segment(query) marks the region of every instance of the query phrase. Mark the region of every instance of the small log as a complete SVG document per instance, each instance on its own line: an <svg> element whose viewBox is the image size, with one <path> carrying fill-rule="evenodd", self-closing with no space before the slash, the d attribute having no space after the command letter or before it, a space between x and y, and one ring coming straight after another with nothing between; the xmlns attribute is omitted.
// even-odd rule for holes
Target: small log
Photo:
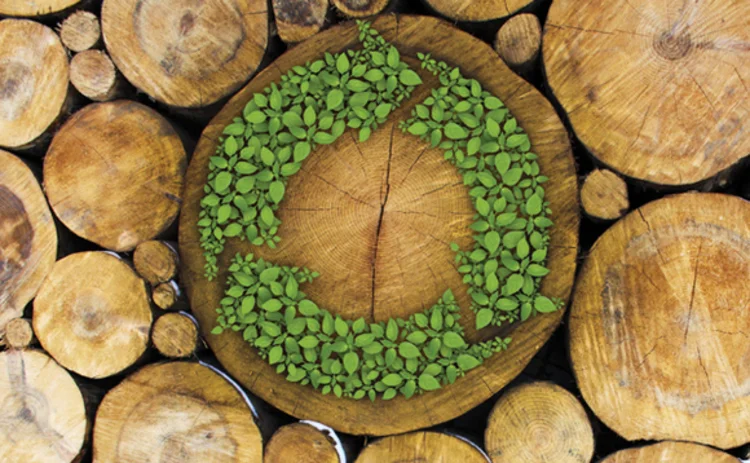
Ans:
<svg viewBox="0 0 750 463"><path fill-rule="evenodd" d="M87 50L75 55L72 59L70 65L70 80L73 86L85 97L94 101L108 101L122 96L128 86L119 74L107 53L99 50Z"/></svg>
<svg viewBox="0 0 750 463"><path fill-rule="evenodd" d="M159 317L154 324L152 332L152 341L156 349L164 356L170 358L183 358L190 357L196 350L198 343L198 328L197 323L192 317L185 313L167 313Z"/></svg>
<svg viewBox="0 0 750 463"><path fill-rule="evenodd" d="M10 350L0 353L0 401L3 405L0 416L3 431L0 435L0 456L3 462L45 463L67 463L80 461L86 440L88 421L82 393L70 374L39 350Z"/></svg>
<svg viewBox="0 0 750 463"><path fill-rule="evenodd" d="M245 398L229 383L209 368L197 363L187 362L173 362L146 366L123 381L106 395L97 412L94 429L93 460L99 463L140 463L148 461L203 462L262 462L262 439Z"/></svg>
<svg viewBox="0 0 750 463"><path fill-rule="evenodd" d="M451 435L442 433L421 431L393 436L377 440L366 446L357 459L355 463L379 463L418 462L446 462L477 463L487 463L488 459L480 448L468 441Z"/></svg>
<svg viewBox="0 0 750 463"><path fill-rule="evenodd" d="M140 243L154 238L165 230L176 218L181 201L181 193L186 166L186 154L179 137L167 120L148 107L131 101L116 101L89 105L72 116L55 136L44 161L44 186L53 210L60 220L74 233L107 249L118 251L131 250Z"/></svg>
<svg viewBox="0 0 750 463"><path fill-rule="evenodd" d="M35 176L25 163L10 153L0 150L0 228L0 333L1 335L7 322L22 315L24 308L33 297L52 268L56 260L58 237L55 225L43 193Z"/></svg>
<svg viewBox="0 0 750 463"><path fill-rule="evenodd" d="M118 68L133 85L161 103L178 108L197 108L212 104L236 91L257 69L265 53L268 43L268 7L265 0L228 0L220 2L196 2L192 0L175 0L143 2L139 0L104 0L101 15L104 38L108 50Z"/></svg>
<svg viewBox="0 0 750 463"><path fill-rule="evenodd" d="M153 288L152 293L152 299L156 306L163 310L171 310L182 297L182 293L178 285L173 279L168 282L160 283Z"/></svg>
<svg viewBox="0 0 750 463"><path fill-rule="evenodd" d="M33 329L30 320L23 318L16 318L9 321L5 326L5 331L3 339L3 344L14 349L23 349L29 347L35 340Z"/></svg>
<svg viewBox="0 0 750 463"><path fill-rule="evenodd" d="M382 13L388 6L391 0L331 0L334 6L342 13L346 16L352 18L362 18L376 15Z"/></svg>
<svg viewBox="0 0 750 463"><path fill-rule="evenodd" d="M552 383L538 382L518 386L505 393L495 405L489 417L488 424L485 434L485 446L493 463L509 463L527 461L570 463L590 462L594 453L594 440L592 428L585 411L582 406L574 396L561 387Z"/></svg>
<svg viewBox="0 0 750 463"><path fill-rule="evenodd" d="M59 13L76 5L82 2L79 0L36 0L32 1L24 0L3 0L0 4L0 16L36 17Z"/></svg>
<svg viewBox="0 0 750 463"><path fill-rule="evenodd" d="M341 441L335 431L327 426L312 422L301 421L283 426L276 431L266 446L263 463L284 463L288 462L307 463L347 463L347 456Z"/></svg>
<svg viewBox="0 0 750 463"><path fill-rule="evenodd" d="M750 1L718 0L709 9L701 2L686 3L647 1L634 6L629 0L583 3L577 0L555 0L550 8L544 29L543 54L546 75L552 92L568 115L572 127L580 141L596 159L618 173L639 180L646 186L692 186L700 182L719 185L723 179L713 180L716 175L723 176L750 153L750 138L747 134L750 64L748 57Z"/></svg>
<svg viewBox="0 0 750 463"><path fill-rule="evenodd" d="M438 13L451 19L456 21L481 22L500 19L511 15L531 4L535 0L473 0L469 1L463 0L424 0L426 4Z"/></svg>
<svg viewBox="0 0 750 463"><path fill-rule="evenodd" d="M64 367L88 378L103 378L119 373L134 364L144 353L148 344L152 315L144 283L124 261L106 252L82 252L65 257L57 262L34 300L33 327L41 345Z"/></svg>
<svg viewBox="0 0 750 463"><path fill-rule="evenodd" d="M534 68L541 48L541 26L536 14L524 13L510 18L498 31L495 39L494 48L506 64L518 74L526 75Z"/></svg>
<svg viewBox="0 0 750 463"><path fill-rule="evenodd" d="M630 207L627 186L624 180L612 171L604 169L596 169L586 176L580 193L583 210L587 215L594 220L601 221L609 221L618 219L624 215Z"/></svg>
<svg viewBox="0 0 750 463"><path fill-rule="evenodd" d="M746 392L750 374L744 367L750 352L746 337L750 330L750 321L743 310L750 300L750 287L747 283L750 267L750 203L740 198L721 194L688 193L668 197L649 203L615 223L596 241L579 275L570 316L570 352L574 373L583 396L595 414L610 428L628 440L674 440L698 442L726 449L750 442L750 398Z"/></svg>
<svg viewBox="0 0 750 463"><path fill-rule="evenodd" d="M300 42L310 37L320 31L324 26L329 4L329 0L273 0L272 3L277 31L280 38L285 42L289 44Z"/></svg>
<svg viewBox="0 0 750 463"><path fill-rule="evenodd" d="M681 462L720 463L740 463L740 460L726 453L701 445L684 442L663 442L636 448L621 450L603 459L600 463L648 463Z"/></svg>
<svg viewBox="0 0 750 463"><path fill-rule="evenodd" d="M53 124L67 109L65 104L68 96L68 58L65 50L57 35L52 29L36 22L28 20L7 19L0 21L0 70L0 146L15 149L27 149L43 143L47 139L46 135ZM0 8L0 15L6 7L5 0ZM19 4L29 2L19 1Z"/></svg>
<svg viewBox="0 0 750 463"><path fill-rule="evenodd" d="M59 33L62 43L71 51L77 53L93 48L98 45L101 39L101 29L98 17L89 11L79 10L67 17L60 26Z"/></svg>
<svg viewBox="0 0 750 463"><path fill-rule="evenodd" d="M135 268L139 275L152 285L167 282L176 276L179 265L179 258L177 252L172 244L163 241L149 240L141 243L136 247L133 256L133 261Z"/></svg>

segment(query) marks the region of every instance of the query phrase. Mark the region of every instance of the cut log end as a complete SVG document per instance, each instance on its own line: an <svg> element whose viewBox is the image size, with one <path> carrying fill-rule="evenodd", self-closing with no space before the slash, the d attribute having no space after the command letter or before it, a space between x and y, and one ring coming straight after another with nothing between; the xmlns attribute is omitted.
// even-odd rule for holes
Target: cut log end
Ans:
<svg viewBox="0 0 750 463"><path fill-rule="evenodd" d="M615 220L623 216L628 210L630 206L629 202L627 186L623 179L613 172L605 169L596 169L585 178L581 191L581 201L584 212L594 220L607 221Z"/></svg>
<svg viewBox="0 0 750 463"><path fill-rule="evenodd" d="M731 455L711 448L696 444L684 442L663 442L642 447L623 450L609 456L601 461L601 463L652 463L675 462L726 463L739 463L739 460Z"/></svg>
<svg viewBox="0 0 750 463"><path fill-rule="evenodd" d="M587 462L592 459L594 451L594 441L593 432L585 411L576 398L564 389L551 383L531 383L514 388L503 395L492 410L485 435L485 444L489 455L494 463L510 463L522 461L545 461L565 463Z"/></svg>
<svg viewBox="0 0 750 463"><path fill-rule="evenodd" d="M55 136L44 161L44 178L45 188L52 208L60 220L74 233L107 249L118 251L132 250L141 242L153 239L167 228L176 218L181 201L183 179L186 167L186 153L179 137L167 120L146 106L131 101L117 101L90 105L73 115Z"/></svg>
<svg viewBox="0 0 750 463"><path fill-rule="evenodd" d="M106 395L97 412L94 429L94 461L101 463L140 463L153 460L186 463L219 462L223 463L262 462L262 439L250 410L242 395L224 379L207 367L191 362L174 362L147 366L126 379Z"/></svg>
<svg viewBox="0 0 750 463"><path fill-rule="evenodd" d="M487 456L476 446L463 439L448 434L433 432L414 432L411 433L388 437L375 441L364 448L355 463L388 463L411 462L435 462L446 461L466 463L487 463Z"/></svg>
<svg viewBox="0 0 750 463"><path fill-rule="evenodd" d="M70 80L74 87L85 97L94 101L107 101L120 97L125 85L108 55L104 52L99 50L86 50L74 56L70 64Z"/></svg>
<svg viewBox="0 0 750 463"><path fill-rule="evenodd" d="M178 256L176 251L173 246L162 241L150 240L141 243L136 247L133 256L133 261L135 268L139 275L151 284L154 285L168 281L175 277L178 267Z"/></svg>
<svg viewBox="0 0 750 463"><path fill-rule="evenodd" d="M87 11L76 11L65 19L61 25L59 33L63 44L70 50L77 53L90 49L97 45L101 38L101 30L98 17L92 13Z"/></svg>
<svg viewBox="0 0 750 463"><path fill-rule="evenodd" d="M266 447L263 462L267 463L284 463L288 462L305 463L344 463L340 459L336 444L327 433L305 423L293 423L282 427L276 431Z"/></svg>
<svg viewBox="0 0 750 463"><path fill-rule="evenodd" d="M156 306L163 310L169 310L174 306L178 299L180 291L175 281L168 281L170 282L160 283L153 288L152 293L152 299Z"/></svg>
<svg viewBox="0 0 750 463"><path fill-rule="evenodd" d="M536 14L524 13L511 18L498 30L495 41L495 49L506 64L519 74L526 74L533 69L540 52L541 42L541 26Z"/></svg>
<svg viewBox="0 0 750 463"><path fill-rule="evenodd" d="M310 37L322 29L324 25L328 8L329 0L273 0L272 2L277 32L280 38L287 43L295 43L300 42Z"/></svg>
<svg viewBox="0 0 750 463"><path fill-rule="evenodd" d="M453 20L459 21L480 22L495 20L511 15L532 3L534 0L473 0L469 1L465 0L424 0L428 5L437 12Z"/></svg>
<svg viewBox="0 0 750 463"><path fill-rule="evenodd" d="M17 349L21 349L29 347L35 339L30 320L22 318L17 318L9 321L5 326L5 332L3 340L3 343L10 348Z"/></svg>
<svg viewBox="0 0 750 463"><path fill-rule="evenodd" d="M346 16L352 18L362 18L376 15L384 11L388 6L390 0L331 0L334 6L342 13Z"/></svg>
<svg viewBox="0 0 750 463"><path fill-rule="evenodd" d="M87 431L87 416L81 392L71 376L44 353L36 350L11 350L0 353L0 401L3 405L1 414L3 431L0 435L0 453L4 462L45 463L69 463L77 460L82 451Z"/></svg>
<svg viewBox="0 0 750 463"><path fill-rule="evenodd" d="M159 317L154 324L152 335L152 341L157 350L163 355L170 358L185 358L190 356L195 352L198 341L198 329L196 323L187 315L180 313L169 313Z"/></svg>
<svg viewBox="0 0 750 463"><path fill-rule="evenodd" d="M137 361L146 350L152 321L152 315L144 283L126 263L110 254L102 252L84 252L70 255L57 262L34 300L33 327L41 345L63 366L83 376L91 378L103 378L120 372Z"/></svg>
<svg viewBox="0 0 750 463"><path fill-rule="evenodd" d="M58 118L63 111L68 93L68 57L57 34L50 28L36 22L27 20L5 19L0 22L0 104L0 146L17 149L25 148L35 143L50 127Z"/></svg>
<svg viewBox="0 0 750 463"><path fill-rule="evenodd" d="M579 276L570 317L571 358L581 392L592 409L605 424L628 440L680 440L704 443L721 448L730 448L750 441L750 400L747 393L750 374L744 367L750 351L746 336L750 331L750 321L738 307L746 307L750 297L750 287L745 278L750 272L750 203L736 197L718 194L689 193L669 197L649 203L615 223L594 245Z"/></svg>
<svg viewBox="0 0 750 463"><path fill-rule="evenodd" d="M81 0L36 0L32 1L24 0L3 0L0 4L0 16L7 16L30 17L45 16L58 13L72 7L81 2Z"/></svg>

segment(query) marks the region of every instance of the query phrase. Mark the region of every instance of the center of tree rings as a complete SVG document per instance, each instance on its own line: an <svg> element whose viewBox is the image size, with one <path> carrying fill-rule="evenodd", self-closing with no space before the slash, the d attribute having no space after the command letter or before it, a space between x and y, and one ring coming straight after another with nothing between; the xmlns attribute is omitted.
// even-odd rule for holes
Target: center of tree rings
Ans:
<svg viewBox="0 0 750 463"><path fill-rule="evenodd" d="M678 35L675 35L671 32L664 32L654 39L654 48L659 55L668 60L672 61L682 58L688 54L692 47L692 43L690 35L688 32L683 32Z"/></svg>

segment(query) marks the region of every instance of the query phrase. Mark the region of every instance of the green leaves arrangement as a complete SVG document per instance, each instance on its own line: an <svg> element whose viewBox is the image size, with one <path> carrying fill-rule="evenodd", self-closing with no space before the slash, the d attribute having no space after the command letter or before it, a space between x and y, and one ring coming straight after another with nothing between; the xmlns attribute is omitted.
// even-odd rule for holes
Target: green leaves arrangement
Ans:
<svg viewBox="0 0 750 463"><path fill-rule="evenodd" d="M233 257L213 334L236 331L288 380L343 397L389 400L401 393L406 398L450 384L495 353L508 348L509 336L471 345L466 341L453 295L448 289L432 308L404 319L373 323L339 318L307 298L301 287L319 275L305 268L278 266L250 255ZM361 50L350 50L296 67L262 92L254 95L240 116L226 127L216 155L212 157L198 224L209 280L217 275L217 255L221 253L227 238L247 239L254 245L275 247L280 220L274 215L286 192L287 178L295 174L317 145L333 143L348 128L359 129L359 140L363 142L422 81L401 59L398 51L365 22L359 22ZM528 319L534 313L554 312L561 304L537 293L544 274L551 222L542 184L548 179L541 175L527 136L500 100L485 91L476 80L464 78L457 69L418 53L423 67L438 75L442 86L414 109L411 120L401 122L401 128L445 150L445 158L460 170L477 212L472 229L477 233L473 250L463 251L453 244L459 271L469 287L477 328Z"/></svg>

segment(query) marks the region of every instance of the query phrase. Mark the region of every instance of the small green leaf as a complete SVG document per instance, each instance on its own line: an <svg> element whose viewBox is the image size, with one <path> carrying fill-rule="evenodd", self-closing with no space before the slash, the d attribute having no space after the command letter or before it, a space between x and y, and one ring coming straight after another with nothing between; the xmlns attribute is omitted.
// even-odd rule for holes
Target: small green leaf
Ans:
<svg viewBox="0 0 750 463"><path fill-rule="evenodd" d="M498 248L500 244L500 235L494 230L487 233L484 237L484 245L486 249L490 252L490 254L494 253Z"/></svg>
<svg viewBox="0 0 750 463"><path fill-rule="evenodd" d="M269 188L269 195L272 201L277 204L281 201L283 197L285 192L285 188L283 183L279 181L274 181Z"/></svg>
<svg viewBox="0 0 750 463"><path fill-rule="evenodd" d="M269 300L265 302L262 306L262 308L266 311L271 313L280 311L280 310L283 306L283 304L277 299L269 299Z"/></svg>
<svg viewBox="0 0 750 463"><path fill-rule="evenodd" d="M409 69L405 69L400 72L399 76L399 80L402 84L410 86L415 86L421 84L422 80L417 73Z"/></svg>
<svg viewBox="0 0 750 463"><path fill-rule="evenodd" d="M351 375L356 371L359 366L359 356L354 352L349 352L344 355L343 360L344 367L347 372Z"/></svg>
<svg viewBox="0 0 750 463"><path fill-rule="evenodd" d="M514 294L520 290L523 285L524 281L524 277L518 274L512 274L508 279L505 286L508 295Z"/></svg>
<svg viewBox="0 0 750 463"><path fill-rule="evenodd" d="M419 376L418 383L420 388L426 391L430 391L439 389L440 385L438 381L432 376L428 374L424 373Z"/></svg>
<svg viewBox="0 0 750 463"><path fill-rule="evenodd" d="M384 385L391 387L397 387L403 383L403 378L398 374L394 373L390 373L381 380Z"/></svg>
<svg viewBox="0 0 750 463"><path fill-rule="evenodd" d="M546 297L541 295L536 297L534 303L534 307L538 312L543 313L549 313L553 312L557 310L556 304Z"/></svg>
<svg viewBox="0 0 750 463"><path fill-rule="evenodd" d="M457 361L458 367L465 371L470 370L480 365L482 363L478 359L471 355L466 354L458 355Z"/></svg>
<svg viewBox="0 0 750 463"><path fill-rule="evenodd" d="M529 198L526 203L526 210L529 215L536 215L540 213L542 209L542 199L536 194L532 194Z"/></svg>
<svg viewBox="0 0 750 463"><path fill-rule="evenodd" d="M223 191L227 189L231 183L232 177L229 172L219 172L214 179L214 190L218 193Z"/></svg>
<svg viewBox="0 0 750 463"><path fill-rule="evenodd" d="M448 347L454 349L462 347L466 344L463 338L460 334L453 332L446 332L443 336L443 344Z"/></svg>
<svg viewBox="0 0 750 463"><path fill-rule="evenodd" d="M311 349L317 347L319 343L319 341L316 336L311 335L310 335L303 337L299 342L299 346L306 349Z"/></svg>
<svg viewBox="0 0 750 463"><path fill-rule="evenodd" d="M346 54L347 53L341 53L336 60L336 68L338 72L342 74L348 71L350 67L350 62Z"/></svg>
<svg viewBox="0 0 750 463"><path fill-rule="evenodd" d="M337 89L332 89L328 94L326 99L326 103L328 111L337 109L343 102L344 98L344 95L342 91Z"/></svg>
<svg viewBox="0 0 750 463"><path fill-rule="evenodd" d="M305 299L305 300L300 301L298 305L300 313L306 316L313 316L319 313L321 311L318 307L313 301Z"/></svg>
<svg viewBox="0 0 750 463"><path fill-rule="evenodd" d="M450 139L455 140L463 139L467 137L468 133L466 129L455 123L451 122L445 125L444 130L445 135Z"/></svg>
<svg viewBox="0 0 750 463"><path fill-rule="evenodd" d="M399 345L398 349L399 353L402 357L407 359L416 358L420 356L419 349L410 342L404 341Z"/></svg>

